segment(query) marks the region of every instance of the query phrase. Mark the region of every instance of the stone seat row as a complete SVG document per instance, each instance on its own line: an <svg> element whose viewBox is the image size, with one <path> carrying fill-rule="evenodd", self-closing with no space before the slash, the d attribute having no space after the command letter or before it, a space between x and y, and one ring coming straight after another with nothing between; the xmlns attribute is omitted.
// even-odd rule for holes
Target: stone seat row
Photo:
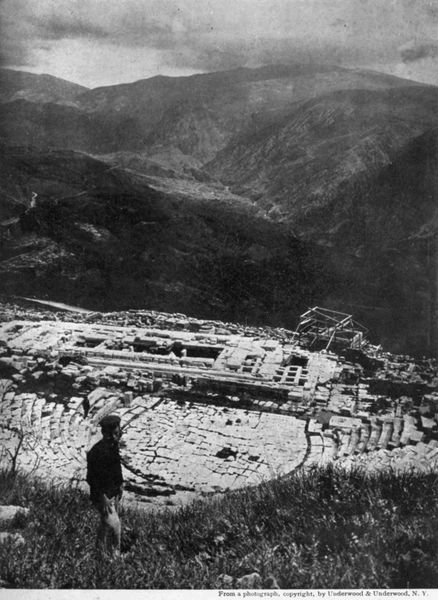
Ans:
<svg viewBox="0 0 438 600"><path fill-rule="evenodd" d="M153 397L137 397L137 403L131 408L124 408L121 400L117 397L96 389L90 396L92 401L87 418L85 418L83 408L83 397L74 397L65 403L51 401L34 394L17 394L10 392L0 405L0 414L3 426L0 430L0 443L2 448L8 448L13 452L19 440L19 435L12 430L21 428L25 434L19 457L19 466L28 471L37 469L39 475L55 480L76 479L83 480L85 473L85 462L86 452L96 436L100 437L98 424L103 416L116 409L122 417L125 425L134 420L144 412L162 402L161 398ZM0 461L8 461L8 453L3 451Z"/></svg>
<svg viewBox="0 0 438 600"><path fill-rule="evenodd" d="M426 444L421 442L415 445L409 445L391 450L385 449L379 449L372 452L365 456L348 456L343 458L340 463L343 467L348 468L359 467L369 471L376 471L390 469L395 472L415 470L425 472L438 471L438 449L432 441Z"/></svg>
<svg viewBox="0 0 438 600"><path fill-rule="evenodd" d="M334 460L338 460L343 463L363 465L370 463L371 467L384 457L386 463L393 459L397 464L401 461L405 466L408 462L412 466L417 459L424 462L433 457L436 464L438 460L438 441L432 440L426 444L421 441L423 434L414 428L409 418L395 418L381 423L376 419L369 424L365 423L345 430L330 430L322 431L322 426L313 422L310 428L311 432L309 436L310 445L306 464L324 464Z"/></svg>
<svg viewBox="0 0 438 600"><path fill-rule="evenodd" d="M52 474L62 469L66 475L79 467L83 467L85 455L94 423L93 418L98 419L105 408L100 407L100 411L95 415L91 412L91 420L85 422L80 407L82 402L77 398L73 408L60 403L52 402L39 397L35 394L10 394L0 405L0 412L2 423L2 428L0 433L2 445L13 452L18 442L21 430L24 436L22 447L20 451L19 460L25 468L32 464L40 463L39 470Z"/></svg>

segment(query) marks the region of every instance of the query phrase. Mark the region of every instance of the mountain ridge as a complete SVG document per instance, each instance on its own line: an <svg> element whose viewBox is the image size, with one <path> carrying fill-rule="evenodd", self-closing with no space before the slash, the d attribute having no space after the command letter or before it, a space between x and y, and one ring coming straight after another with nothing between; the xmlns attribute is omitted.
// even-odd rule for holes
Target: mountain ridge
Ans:
<svg viewBox="0 0 438 600"><path fill-rule="evenodd" d="M0 134L11 143L60 147L61 132L56 132L56 121L61 120L65 132L65 122L71 120L74 124L64 137L64 143L73 149L103 154L120 150L155 153L157 149L176 147L185 154L203 162L208 162L244 127L258 126L258 122L290 109L294 103L338 89L347 89L359 87L384 88L405 85L416 87L416 83L386 75L337 67L317 66L301 68L296 65L281 65L252 69L241 69L176 78L159 76L130 83L92 89L76 95L64 110L67 116L63 118L59 108L52 107L51 111L58 112L53 123L46 117L47 125L53 132L54 140L47 136L40 142L38 125L41 119L41 110L21 103L2 107L7 117ZM24 122L26 126L25 132L18 136ZM75 129L83 132L79 141ZM85 134L89 128L90 132L87 140ZM204 120L198 121L202 113Z"/></svg>
<svg viewBox="0 0 438 600"><path fill-rule="evenodd" d="M0 103L12 101L18 99L25 99L36 103L53 102L72 102L77 95L84 92L88 89L84 86L71 82L67 80L47 74L36 74L28 72L5 68L0 68Z"/></svg>

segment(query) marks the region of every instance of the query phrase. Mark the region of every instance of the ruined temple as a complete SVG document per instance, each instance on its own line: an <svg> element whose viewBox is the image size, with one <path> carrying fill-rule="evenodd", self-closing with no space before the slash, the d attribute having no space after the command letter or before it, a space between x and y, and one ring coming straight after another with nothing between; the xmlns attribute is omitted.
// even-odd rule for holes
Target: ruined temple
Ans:
<svg viewBox="0 0 438 600"><path fill-rule="evenodd" d="M438 457L437 365L435 360L392 355L367 341L366 330L349 315L316 307L303 313L295 331L244 326L147 311L92 313L48 312L3 306L0 326L2 382L2 462L9 461L20 441L20 451L16 458L20 467L56 480L74 480L83 485L86 452L99 435L98 423L105 414L116 411L121 417L124 434L122 451L128 493L137 501L171 504L200 493L214 493L256 484L276 476L286 476L294 470L332 462L369 469L432 468Z"/></svg>

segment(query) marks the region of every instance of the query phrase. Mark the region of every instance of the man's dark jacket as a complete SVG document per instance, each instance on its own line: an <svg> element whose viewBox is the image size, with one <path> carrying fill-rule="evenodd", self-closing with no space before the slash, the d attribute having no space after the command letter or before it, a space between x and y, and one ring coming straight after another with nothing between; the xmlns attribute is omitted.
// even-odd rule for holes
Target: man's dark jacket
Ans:
<svg viewBox="0 0 438 600"><path fill-rule="evenodd" d="M87 455L87 476L86 480L90 487L90 499L95 504L100 504L103 492L109 498L117 496L121 494L121 486L123 483L123 479L118 445L109 443L103 438L91 448Z"/></svg>

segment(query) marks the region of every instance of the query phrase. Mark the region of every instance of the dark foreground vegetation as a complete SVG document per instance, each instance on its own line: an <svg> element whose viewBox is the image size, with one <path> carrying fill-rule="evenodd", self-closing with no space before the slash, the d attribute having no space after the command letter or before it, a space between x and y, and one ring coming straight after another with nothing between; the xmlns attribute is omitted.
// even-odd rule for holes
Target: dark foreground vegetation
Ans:
<svg viewBox="0 0 438 600"><path fill-rule="evenodd" d="M95 548L96 517L85 494L71 487L53 488L19 475L14 477L4 473L0 477L0 503L5 504L21 504L30 508L27 520L14 523L25 539L25 544L12 547L7 543L0 546L0 576L3 586L25 588L201 588L252 587L237 580L246 574L258 573L252 584L261 587L300 588L377 588L438 587L438 474L410 474L397 475L390 473L367 476L359 472L347 473L330 467L302 473L224 497L196 502L184 508L163 513L124 511L124 551L120 558L98 557Z"/></svg>

